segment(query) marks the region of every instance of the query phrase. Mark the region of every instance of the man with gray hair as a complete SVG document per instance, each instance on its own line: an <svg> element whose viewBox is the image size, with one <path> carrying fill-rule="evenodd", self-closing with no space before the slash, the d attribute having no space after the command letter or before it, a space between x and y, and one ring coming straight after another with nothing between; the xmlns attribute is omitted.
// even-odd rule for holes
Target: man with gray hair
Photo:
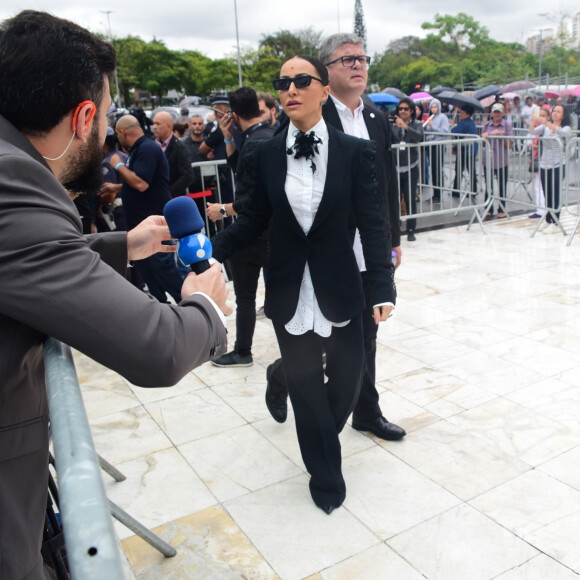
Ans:
<svg viewBox="0 0 580 580"><path fill-rule="evenodd" d="M400 205L397 177L391 146L391 132L384 114L367 99L363 101L361 97L367 86L370 57L365 54L363 41L357 35L344 33L331 35L322 41L318 58L328 67L330 86L330 97L323 108L323 117L326 122L336 128L354 136L375 141L377 146L377 166L379 183L385 195L385 211L388 212L393 250L396 254L395 268L400 264L401 257L399 215ZM405 436L405 430L387 420L382 414L379 404L379 396L375 384L376 366L375 362L377 327L372 317L373 310L360 239L357 232L355 236L354 247L363 280L366 304L363 322L365 349L365 369L358 401L353 413L352 427L358 430L369 431L378 437L388 440L398 440ZM279 422L285 422L287 414L287 389L282 362L280 358L267 368L266 404L274 419Z"/></svg>

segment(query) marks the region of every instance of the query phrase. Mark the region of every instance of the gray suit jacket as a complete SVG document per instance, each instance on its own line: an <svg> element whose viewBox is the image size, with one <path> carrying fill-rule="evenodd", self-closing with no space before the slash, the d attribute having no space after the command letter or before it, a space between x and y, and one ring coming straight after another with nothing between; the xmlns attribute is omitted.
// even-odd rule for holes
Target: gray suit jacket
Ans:
<svg viewBox="0 0 580 580"><path fill-rule="evenodd" d="M47 410L42 347L46 336L53 336L121 374L136 385L148 387L173 385L188 372L226 349L226 330L213 307L204 296L190 296L178 306L163 305L129 284L122 275L127 261L126 234L122 232L85 237L81 233L81 223L73 202L30 142L5 119L0 119L0 335L0 578L43 578L39 553L47 490Z"/></svg>

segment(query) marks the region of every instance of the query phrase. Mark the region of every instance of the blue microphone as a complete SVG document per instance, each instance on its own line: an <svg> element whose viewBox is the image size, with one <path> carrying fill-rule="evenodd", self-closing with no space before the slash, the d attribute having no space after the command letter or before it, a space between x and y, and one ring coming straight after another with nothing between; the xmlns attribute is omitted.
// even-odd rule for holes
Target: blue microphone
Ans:
<svg viewBox="0 0 580 580"><path fill-rule="evenodd" d="M177 256L185 266L189 266L194 273L199 274L210 268L209 259L212 255L212 246L210 241L201 231L205 225L194 200L186 196L180 196L169 201L164 207L164 216L172 236L178 240Z"/></svg>

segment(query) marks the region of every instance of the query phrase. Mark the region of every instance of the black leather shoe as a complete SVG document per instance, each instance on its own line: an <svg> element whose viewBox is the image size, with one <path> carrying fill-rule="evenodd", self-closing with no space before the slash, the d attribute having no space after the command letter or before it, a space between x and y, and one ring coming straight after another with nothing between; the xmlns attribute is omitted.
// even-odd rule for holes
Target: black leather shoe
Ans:
<svg viewBox="0 0 580 580"><path fill-rule="evenodd" d="M330 505L327 505L317 506L327 514L330 515L332 512L337 506L335 506L328 504Z"/></svg>
<svg viewBox="0 0 580 580"><path fill-rule="evenodd" d="M272 380L272 374L281 363L281 359L279 359L267 367L267 385L265 397L266 404L269 411L274 420L280 423L284 423L287 418L287 402L288 392L280 382ZM283 371L280 371L283 378L284 376Z"/></svg>
<svg viewBox="0 0 580 580"><path fill-rule="evenodd" d="M407 239L409 242L416 241L416 237L414 233L414 230L408 230L407 235Z"/></svg>
<svg viewBox="0 0 580 580"><path fill-rule="evenodd" d="M399 440L406 435L406 431L402 428L390 422L382 416L370 422L355 420L353 417L352 426L353 428L360 431L368 431L372 433L376 436L383 439L392 441Z"/></svg>

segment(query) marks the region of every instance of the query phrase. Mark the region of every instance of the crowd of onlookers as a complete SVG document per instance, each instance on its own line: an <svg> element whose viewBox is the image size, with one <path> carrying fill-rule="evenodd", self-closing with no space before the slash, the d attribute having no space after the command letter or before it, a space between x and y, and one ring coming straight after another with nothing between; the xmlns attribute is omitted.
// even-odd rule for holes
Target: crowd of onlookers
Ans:
<svg viewBox="0 0 580 580"><path fill-rule="evenodd" d="M431 204L440 204L443 189L447 147L436 144L454 137L480 136L489 140L491 151L491 164L485 157L477 164L479 146L474 140L453 147L455 172L451 188L451 196L460 197L461 193L475 197L484 182L486 202L492 197L492 191L487 191L490 181L500 201L496 210L490 202L486 217L504 218L506 193L510 169L510 153L525 146L533 178L536 209L530 217L542 217L546 212L545 206L556 209L560 203L561 178L566 176L555 169L567 161L557 154L560 149L541 137L559 138L563 145L578 127L580 116L580 98L573 96L549 100L545 96L529 94L523 97L503 98L500 94L482 112L467 104L460 107L450 105L436 98L415 102L407 98L401 100L390 114L393 143L403 145L396 148L395 155L398 167L402 215L408 214L406 221L408 240L415 241L416 218L410 217L417 212L420 184L431 186ZM233 184L229 167L224 165L211 177L203 176L200 168L191 169L191 163L227 158L227 144L224 140L219 121L230 110L227 97L217 96L211 99L211 109L203 116L197 112L190 116L188 106L181 107L180 114L174 117L165 112L157 113L157 123L138 109L129 111L139 120L145 133L160 144L171 136L175 138L166 153L170 162L171 196L198 192L196 202L203 216L209 209L215 213L221 205L233 203ZM76 199L86 232L127 229L121 198L105 185L100 195ZM120 184L122 180L108 161L118 148L123 153L114 130L115 117L111 115L111 124L106 139L103 172L105 183ZM278 126L279 104L269 93L258 93L261 115L274 126ZM422 142L428 144L419 150L405 145ZM535 135L524 141L506 138ZM547 222L555 218L548 211ZM229 216L225 220L219 227L228 224ZM216 227L209 221L213 234Z"/></svg>
<svg viewBox="0 0 580 580"><path fill-rule="evenodd" d="M577 128L580 102L577 97L570 96L564 104L559 97L550 103L544 96L534 96L503 98L499 95L481 112L470 104L452 106L435 98L414 103L408 99L402 99L390 114L396 150L403 215L408 214L406 221L409 241L415 239L416 218L410 216L417 213L417 201L430 201L429 209L437 210L444 187L446 157L449 153L449 140L455 138L465 140L451 148L455 157L455 174L451 186L447 185L453 197L469 196L475 198L479 191L478 183L485 184L486 217L505 218L508 180L510 175L510 168L520 170L523 158L532 175L536 208L529 217L538 219L545 215L548 226L557 222L561 200L562 181L566 176L566 144ZM490 155L483 155L478 164L478 136L489 141ZM431 196L427 198L421 195L421 185L429 185ZM407 146L425 141L421 148ZM492 201L493 190L498 192Z"/></svg>

